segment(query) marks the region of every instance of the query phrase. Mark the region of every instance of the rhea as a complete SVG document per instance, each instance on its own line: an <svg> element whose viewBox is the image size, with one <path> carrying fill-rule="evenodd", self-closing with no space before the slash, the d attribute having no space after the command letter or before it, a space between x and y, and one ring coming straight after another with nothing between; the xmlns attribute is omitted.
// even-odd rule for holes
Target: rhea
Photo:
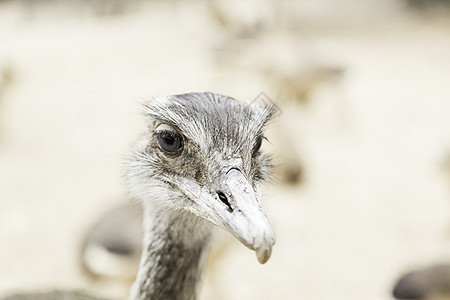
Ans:
<svg viewBox="0 0 450 300"><path fill-rule="evenodd" d="M153 99L145 108L148 129L136 143L128 160L127 182L131 195L143 205L144 211L143 229L144 233L142 254L136 279L131 289L130 300L157 299L197 299L202 276L211 240L214 225L227 230L246 246L255 251L260 264L269 260L276 237L262 207L260 186L269 176L271 165L269 157L260 151L264 135L264 128L276 113L276 105L262 105L249 101L239 101L227 96L211 93L192 93Z"/></svg>
<svg viewBox="0 0 450 300"><path fill-rule="evenodd" d="M268 177L271 160L260 152L264 127L277 111L273 105L262 107L250 102L239 101L226 96L210 93L193 93L155 99L146 108L149 129L138 142L129 160L128 185L133 196L141 201L144 208L144 238L142 255L136 280L132 288L131 299L196 299L212 235L212 225L216 225L230 232L247 247L255 251L260 263L265 263L269 258L276 238L262 207L259 185Z"/></svg>

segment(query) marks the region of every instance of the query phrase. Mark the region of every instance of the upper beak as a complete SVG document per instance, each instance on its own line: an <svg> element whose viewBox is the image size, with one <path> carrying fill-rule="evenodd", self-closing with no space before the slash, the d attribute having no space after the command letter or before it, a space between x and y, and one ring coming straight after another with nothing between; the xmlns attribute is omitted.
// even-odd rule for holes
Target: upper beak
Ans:
<svg viewBox="0 0 450 300"><path fill-rule="evenodd" d="M180 189L197 204L191 209L194 213L206 219L228 231L250 249L255 250L258 260L262 264L268 261L271 255L273 245L275 244L275 234L269 222L255 191L243 173L236 168L232 168L222 174L217 190L213 191L209 191L191 182L179 185Z"/></svg>

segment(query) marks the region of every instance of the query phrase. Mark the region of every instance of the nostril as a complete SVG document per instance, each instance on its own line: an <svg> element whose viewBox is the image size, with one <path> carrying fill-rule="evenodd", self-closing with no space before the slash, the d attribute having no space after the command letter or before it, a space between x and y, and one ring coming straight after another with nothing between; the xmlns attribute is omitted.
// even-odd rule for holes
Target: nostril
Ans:
<svg viewBox="0 0 450 300"><path fill-rule="evenodd" d="M229 202L226 196L223 192L219 191L220 192L217 192L219 198L221 202L225 204L228 208L228 209L231 213L233 210L230 203Z"/></svg>

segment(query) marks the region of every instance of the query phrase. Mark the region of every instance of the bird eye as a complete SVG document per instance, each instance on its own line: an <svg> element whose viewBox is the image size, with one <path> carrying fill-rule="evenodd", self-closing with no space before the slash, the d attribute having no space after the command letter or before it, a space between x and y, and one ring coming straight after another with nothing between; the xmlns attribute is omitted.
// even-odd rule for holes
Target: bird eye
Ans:
<svg viewBox="0 0 450 300"><path fill-rule="evenodd" d="M178 151L182 149L182 138L177 132L164 130L156 133L157 135L157 139L159 146L162 150L171 154L173 154Z"/></svg>
<svg viewBox="0 0 450 300"><path fill-rule="evenodd" d="M252 150L252 154L255 155L256 155L256 153L260 150L262 143L263 136L259 135L256 139L255 143Z"/></svg>

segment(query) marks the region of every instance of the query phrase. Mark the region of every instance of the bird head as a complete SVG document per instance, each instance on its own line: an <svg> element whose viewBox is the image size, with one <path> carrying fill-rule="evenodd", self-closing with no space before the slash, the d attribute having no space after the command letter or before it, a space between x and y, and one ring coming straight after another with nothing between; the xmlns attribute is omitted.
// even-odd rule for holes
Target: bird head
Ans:
<svg viewBox="0 0 450 300"><path fill-rule="evenodd" d="M211 93L192 93L153 99L146 107L146 114L148 121L148 131L137 144L130 159L128 177L131 192L140 199L152 202L152 206L159 210L186 211L227 230L246 246L255 251L260 263L265 263L270 257L275 240L275 235L263 209L259 187L268 177L271 167L270 158L259 151L264 138L263 130L268 121L278 112L275 105L259 105L252 102L239 101L229 97Z"/></svg>

